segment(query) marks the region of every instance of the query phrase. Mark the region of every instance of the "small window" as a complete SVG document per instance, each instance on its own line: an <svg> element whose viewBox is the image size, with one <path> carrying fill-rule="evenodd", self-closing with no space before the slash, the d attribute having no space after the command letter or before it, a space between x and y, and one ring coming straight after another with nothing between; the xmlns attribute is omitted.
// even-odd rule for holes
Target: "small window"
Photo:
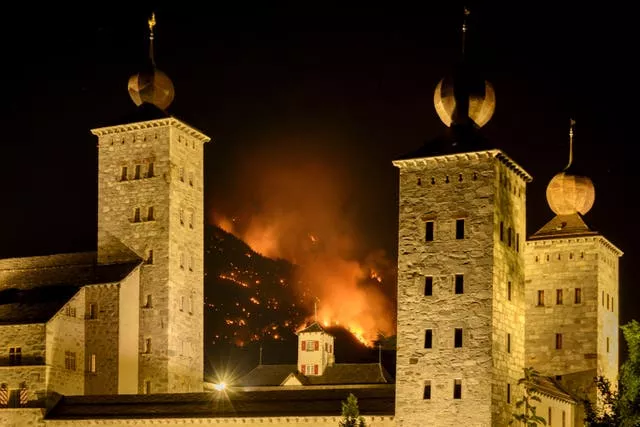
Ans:
<svg viewBox="0 0 640 427"><path fill-rule="evenodd" d="M151 248L148 252L147 258L146 260L146 264L153 264L153 251Z"/></svg>
<svg viewBox="0 0 640 427"><path fill-rule="evenodd" d="M134 174L134 179L137 180L141 178L141 165L135 165Z"/></svg>
<svg viewBox="0 0 640 427"><path fill-rule="evenodd" d="M76 354L75 352L65 351L65 369L68 370L76 370Z"/></svg>
<svg viewBox="0 0 640 427"><path fill-rule="evenodd" d="M606 296L606 309L609 310L610 302L610 298L608 293Z"/></svg>
<svg viewBox="0 0 640 427"><path fill-rule="evenodd" d="M614 297L611 297L611 312L615 311L614 310Z"/></svg>
<svg viewBox="0 0 640 427"><path fill-rule="evenodd" d="M148 212L147 219L148 221L152 221L155 220L154 209L153 205L148 208Z"/></svg>
<svg viewBox="0 0 640 427"><path fill-rule="evenodd" d="M577 288L575 289L574 300L575 304L580 304L581 302L581 288Z"/></svg>
<svg viewBox="0 0 640 427"><path fill-rule="evenodd" d="M21 361L22 357L21 347L11 347L13 348L9 348L9 364L12 365L21 365Z"/></svg>
<svg viewBox="0 0 640 427"><path fill-rule="evenodd" d="M191 212L189 218L189 228L192 229L194 228L194 219L195 215L194 212Z"/></svg>
<svg viewBox="0 0 640 427"><path fill-rule="evenodd" d="M151 294L147 294L146 297L145 308L152 308L153 306L152 300L152 296Z"/></svg>
<svg viewBox="0 0 640 427"><path fill-rule="evenodd" d="M503 242L504 240L504 223L502 222L500 222L500 226L499 231L500 241Z"/></svg>
<svg viewBox="0 0 640 427"><path fill-rule="evenodd" d="M89 303L88 308L88 319L97 319L97 308L95 303Z"/></svg>
<svg viewBox="0 0 640 427"><path fill-rule="evenodd" d="M548 421L547 419L548 424L546 424L550 427L552 426L552 409L550 406L548 409Z"/></svg>
<svg viewBox="0 0 640 427"><path fill-rule="evenodd" d="M562 414L562 427L566 427L566 413L563 409Z"/></svg>
<svg viewBox="0 0 640 427"><path fill-rule="evenodd" d="M425 240L428 241L433 241L434 239L434 222L432 221L427 221L426 224Z"/></svg>
<svg viewBox="0 0 640 427"><path fill-rule="evenodd" d="M608 336L606 339L606 350L608 354L610 350L610 340Z"/></svg>
<svg viewBox="0 0 640 427"><path fill-rule="evenodd" d="M555 349L560 350L558 349L562 349L562 334L558 333L556 333L555 336Z"/></svg>
<svg viewBox="0 0 640 427"><path fill-rule="evenodd" d="M464 239L464 229L465 223L464 219L457 219L456 222L456 239Z"/></svg>
<svg viewBox="0 0 640 427"><path fill-rule="evenodd" d="M179 263L180 269L184 269L185 260L185 256L184 253L180 253L180 265Z"/></svg>
<svg viewBox="0 0 640 427"><path fill-rule="evenodd" d="M512 245L512 229L510 226L507 231L507 244L510 248Z"/></svg>
<svg viewBox="0 0 640 427"><path fill-rule="evenodd" d="M424 348L429 349L433 348L432 347L433 335L432 329L426 329L425 334L425 339Z"/></svg>
<svg viewBox="0 0 640 427"><path fill-rule="evenodd" d="M507 298L510 302L512 298L512 282L510 281L508 281L507 290Z"/></svg>
<svg viewBox="0 0 640 427"><path fill-rule="evenodd" d="M507 333L507 343L506 341L507 347L507 353L511 353L511 334L509 333Z"/></svg>
<svg viewBox="0 0 640 427"><path fill-rule="evenodd" d="M454 347L458 348L462 347L463 339L463 329L461 328L455 328L454 335Z"/></svg>
<svg viewBox="0 0 640 427"><path fill-rule="evenodd" d="M453 398L456 399L461 399L462 383L463 382L459 379L455 379L454 382Z"/></svg>
<svg viewBox="0 0 640 427"><path fill-rule="evenodd" d="M188 259L188 267L189 271L193 271L194 264L193 257L193 256L189 254Z"/></svg>
<svg viewBox="0 0 640 427"><path fill-rule="evenodd" d="M146 338L145 343L145 353L149 354L150 353L151 353L152 346L152 342L151 338Z"/></svg>
<svg viewBox="0 0 640 427"><path fill-rule="evenodd" d="M556 304L558 305L562 305L563 303L563 290L561 289L557 289L556 292Z"/></svg>
<svg viewBox="0 0 640 427"><path fill-rule="evenodd" d="M423 393L423 399L426 400L430 400L431 398L431 381L425 381L425 383Z"/></svg>
<svg viewBox="0 0 640 427"><path fill-rule="evenodd" d="M455 294L463 294L464 290L464 276L461 274L456 274L455 277Z"/></svg>
<svg viewBox="0 0 640 427"><path fill-rule="evenodd" d="M507 383L507 394L506 399L508 404L512 403L511 402L511 384Z"/></svg>
<svg viewBox="0 0 640 427"><path fill-rule="evenodd" d="M134 211L134 215L133 222L136 223L141 222L140 208L138 206Z"/></svg>
<svg viewBox="0 0 640 427"><path fill-rule="evenodd" d="M144 385L144 394L151 394L151 381L149 380L145 380Z"/></svg>
<svg viewBox="0 0 640 427"><path fill-rule="evenodd" d="M424 296L432 296L433 286L433 277L431 276L426 276L425 279Z"/></svg>
<svg viewBox="0 0 640 427"><path fill-rule="evenodd" d="M90 372L92 373L96 373L96 354L91 354L90 361Z"/></svg>
<svg viewBox="0 0 640 427"><path fill-rule="evenodd" d="M519 233L516 233L516 237L515 246L516 252L520 253L519 252L520 242L519 236Z"/></svg>
<svg viewBox="0 0 640 427"><path fill-rule="evenodd" d="M179 309L180 311L184 311L184 296L181 296L180 299L180 304Z"/></svg>
<svg viewBox="0 0 640 427"><path fill-rule="evenodd" d="M180 225L184 225L184 209L181 208L179 211L179 217Z"/></svg>
<svg viewBox="0 0 640 427"><path fill-rule="evenodd" d="M147 178L151 178L154 177L154 163L152 162L148 164L147 174Z"/></svg>
<svg viewBox="0 0 640 427"><path fill-rule="evenodd" d="M126 181L128 178L128 168L125 166L124 165L121 169L121 181Z"/></svg>
<svg viewBox="0 0 640 427"><path fill-rule="evenodd" d="M605 294L603 290L602 292L602 304L603 308L605 304Z"/></svg>
<svg viewBox="0 0 640 427"><path fill-rule="evenodd" d="M189 175L189 185L193 187L194 177L193 179L193 175L191 172Z"/></svg>
<svg viewBox="0 0 640 427"><path fill-rule="evenodd" d="M544 290L538 290L537 295L537 306L544 306Z"/></svg>

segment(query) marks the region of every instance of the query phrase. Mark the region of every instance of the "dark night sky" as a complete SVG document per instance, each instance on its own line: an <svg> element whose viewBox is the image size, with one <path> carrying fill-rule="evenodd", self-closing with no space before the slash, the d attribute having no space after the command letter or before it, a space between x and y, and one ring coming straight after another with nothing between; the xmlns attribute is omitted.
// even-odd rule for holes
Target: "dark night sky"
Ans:
<svg viewBox="0 0 640 427"><path fill-rule="evenodd" d="M460 5L412 5L342 7L298 2L296 6L214 5L207 11L174 3L174 7L155 7L158 21L156 55L158 66L171 77L177 90L171 113L214 137L206 149L206 207L227 214L251 208L251 184L264 170L285 169L295 162L319 161L344 178L344 192L349 195L345 210L364 249L384 249L393 257L396 251L397 172L390 161L444 131L431 103L436 82L448 72L459 52ZM497 110L484 132L499 147L535 177L528 191L528 234L533 233L553 216L543 196L548 180L566 164L568 117L576 117L576 163L594 179L597 202L585 220L625 252L621 262L621 323L640 316L640 293L634 279L640 272L640 229L637 225L638 185L635 124L638 94L634 17L638 14L620 1L591 6L581 2L530 3L505 7L482 4L472 10L469 51L496 89ZM0 220L0 256L23 256L89 249L95 247L97 142L88 130L112 122L133 108L126 91L126 81L146 55L146 19L150 8L141 3L127 7L31 9L19 6L4 12L1 26L3 91L0 181L2 185ZM246 169L246 158L252 159L252 168Z"/></svg>

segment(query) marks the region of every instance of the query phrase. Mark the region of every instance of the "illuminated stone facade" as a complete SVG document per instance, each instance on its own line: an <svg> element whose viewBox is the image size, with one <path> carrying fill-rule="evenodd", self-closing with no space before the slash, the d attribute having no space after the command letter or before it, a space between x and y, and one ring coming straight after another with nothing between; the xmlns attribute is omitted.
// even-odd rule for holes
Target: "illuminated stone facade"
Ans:
<svg viewBox="0 0 640 427"><path fill-rule="evenodd" d="M334 337L326 332L316 323L314 323L298 333L298 356L297 360L298 370L305 375L323 375L327 366L331 366L335 363L334 344Z"/></svg>
<svg viewBox="0 0 640 427"><path fill-rule="evenodd" d="M138 393L172 393L201 391L203 382L203 200L203 145L209 138L174 118L166 118L92 130L98 137L99 166L98 177L98 258L100 263L121 262L133 257L144 260L140 275L139 310L139 356Z"/></svg>
<svg viewBox="0 0 640 427"><path fill-rule="evenodd" d="M396 416L399 426L447 425L483 426L508 424L512 407L507 404L507 389L514 393L524 362L524 271L523 248L525 232L525 186L530 177L498 150L417 158L393 162L400 170L398 273L398 341L396 387Z"/></svg>
<svg viewBox="0 0 640 427"><path fill-rule="evenodd" d="M596 392L593 380L594 376L606 376L614 385L617 379L619 346L618 339L619 311L618 306L618 261L622 253L604 237L589 230L585 226L584 230L576 230L562 235L540 233L536 233L531 241L527 242L526 261L527 295L526 363L546 375L560 376L560 382L578 397L596 401ZM582 407L576 409L576 423L583 418Z"/></svg>

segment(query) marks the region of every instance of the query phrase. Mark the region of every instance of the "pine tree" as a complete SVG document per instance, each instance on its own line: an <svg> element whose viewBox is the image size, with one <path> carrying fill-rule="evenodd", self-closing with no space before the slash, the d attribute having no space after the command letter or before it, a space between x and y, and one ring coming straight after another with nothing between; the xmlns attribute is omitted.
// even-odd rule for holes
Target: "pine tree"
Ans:
<svg viewBox="0 0 640 427"><path fill-rule="evenodd" d="M342 419L339 424L340 427L367 427L363 417L360 416L358 404L356 396L351 393L347 396L347 400L342 402Z"/></svg>

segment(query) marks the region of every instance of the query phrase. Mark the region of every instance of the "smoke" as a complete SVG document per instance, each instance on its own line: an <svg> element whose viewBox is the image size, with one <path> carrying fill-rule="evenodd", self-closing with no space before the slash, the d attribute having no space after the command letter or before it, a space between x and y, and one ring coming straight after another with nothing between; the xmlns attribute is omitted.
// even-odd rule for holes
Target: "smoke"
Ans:
<svg viewBox="0 0 640 427"><path fill-rule="evenodd" d="M317 300L318 320L328 325L338 324L349 329L358 336L368 341L374 340L379 332L389 335L394 333L394 306L389 297L395 290L395 268L382 250L362 247L360 236L368 231L360 228L356 205L357 193L350 182L348 165L322 153L313 155L294 151L289 147L276 154L272 146L269 152L256 152L249 158L244 159L235 169L234 178L230 184L232 199L225 204L224 213L220 207L211 215L212 222L241 238L257 252L269 257L285 259L299 266L297 282L307 289L295 289L301 294L310 292ZM307 308L313 314L314 306Z"/></svg>

